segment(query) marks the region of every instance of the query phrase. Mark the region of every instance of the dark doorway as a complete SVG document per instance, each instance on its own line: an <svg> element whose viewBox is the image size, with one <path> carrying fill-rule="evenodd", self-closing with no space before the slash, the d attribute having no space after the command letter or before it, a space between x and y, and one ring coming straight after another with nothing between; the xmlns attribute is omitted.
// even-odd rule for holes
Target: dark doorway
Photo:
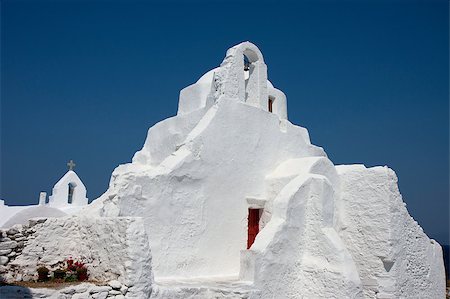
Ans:
<svg viewBox="0 0 450 299"><path fill-rule="evenodd" d="M248 218L248 235L247 250L251 247L255 240L256 236L259 232L259 227L260 215L261 209L249 209Z"/></svg>

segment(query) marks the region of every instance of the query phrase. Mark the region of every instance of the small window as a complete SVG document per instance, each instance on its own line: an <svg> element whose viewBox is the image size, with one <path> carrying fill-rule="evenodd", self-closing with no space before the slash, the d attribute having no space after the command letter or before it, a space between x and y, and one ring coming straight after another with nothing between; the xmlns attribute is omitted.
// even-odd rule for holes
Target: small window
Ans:
<svg viewBox="0 0 450 299"><path fill-rule="evenodd" d="M71 183L69 183L68 186L68 203L71 204L72 204L74 191L75 187L75 184Z"/></svg>
<svg viewBox="0 0 450 299"><path fill-rule="evenodd" d="M275 99L271 97L269 97L268 102L268 111L272 113L273 111L273 103Z"/></svg>

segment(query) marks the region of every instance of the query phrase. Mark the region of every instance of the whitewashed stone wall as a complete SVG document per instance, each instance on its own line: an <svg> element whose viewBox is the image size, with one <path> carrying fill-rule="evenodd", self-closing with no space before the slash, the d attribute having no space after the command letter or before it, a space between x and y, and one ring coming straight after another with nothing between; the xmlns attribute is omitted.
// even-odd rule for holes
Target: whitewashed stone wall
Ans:
<svg viewBox="0 0 450 299"><path fill-rule="evenodd" d="M35 280L37 276L37 267L45 266L52 270L64 265L64 261L69 257L85 262L91 280L103 282L114 281L128 289L126 293L128 297L148 298L151 293L153 281L149 243L141 219L129 217L99 218L72 217L31 220L29 225L25 226L17 225L10 229L1 231L0 248L2 266L0 270L2 279L8 281Z"/></svg>
<svg viewBox="0 0 450 299"><path fill-rule="evenodd" d="M443 298L445 291L445 281L442 248L436 241L429 239L417 222L409 215L398 189L396 173L387 167L379 167L367 168L363 165L343 165L336 167L341 181L341 204L340 217L342 225L339 231L339 236L343 239L355 262L361 279L365 298Z"/></svg>
<svg viewBox="0 0 450 299"><path fill-rule="evenodd" d="M104 299L108 298L112 299L139 298L146 298L144 297L139 297L129 296L128 287L119 283L118 281L111 281L101 285L90 283L84 283L77 285L69 286L59 289L37 288L29 288L18 286L4 286L0 287L0 298L14 299L35 298L47 298L70 299Z"/></svg>
<svg viewBox="0 0 450 299"><path fill-rule="evenodd" d="M13 263L16 258L21 255L24 247L27 241L36 238L32 235L37 231L34 227L36 224L45 222L46 218L29 220L29 225L16 225L8 229L0 230L0 277L2 281L7 281L22 280L22 275L19 273L15 273Z"/></svg>

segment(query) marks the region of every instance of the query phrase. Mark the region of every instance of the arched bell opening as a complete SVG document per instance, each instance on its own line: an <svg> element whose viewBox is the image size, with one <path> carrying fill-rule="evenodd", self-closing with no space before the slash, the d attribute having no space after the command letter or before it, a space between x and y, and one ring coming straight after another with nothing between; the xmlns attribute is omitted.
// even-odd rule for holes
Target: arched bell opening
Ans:
<svg viewBox="0 0 450 299"><path fill-rule="evenodd" d="M259 59L258 55L250 49L244 49L243 54L244 68L243 68L245 84L244 83L245 89L245 102L255 103L258 102L259 90L258 83L258 79L256 75L256 71L257 63Z"/></svg>

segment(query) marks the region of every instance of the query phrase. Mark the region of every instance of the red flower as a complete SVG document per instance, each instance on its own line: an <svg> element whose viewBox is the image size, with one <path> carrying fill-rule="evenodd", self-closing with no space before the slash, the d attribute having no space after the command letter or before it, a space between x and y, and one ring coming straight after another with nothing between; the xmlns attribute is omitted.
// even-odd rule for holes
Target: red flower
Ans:
<svg viewBox="0 0 450 299"><path fill-rule="evenodd" d="M76 275L78 280L81 281L87 280L88 278L87 269L84 263L78 261L74 261L71 256L66 262L67 262L67 270L72 272Z"/></svg>

